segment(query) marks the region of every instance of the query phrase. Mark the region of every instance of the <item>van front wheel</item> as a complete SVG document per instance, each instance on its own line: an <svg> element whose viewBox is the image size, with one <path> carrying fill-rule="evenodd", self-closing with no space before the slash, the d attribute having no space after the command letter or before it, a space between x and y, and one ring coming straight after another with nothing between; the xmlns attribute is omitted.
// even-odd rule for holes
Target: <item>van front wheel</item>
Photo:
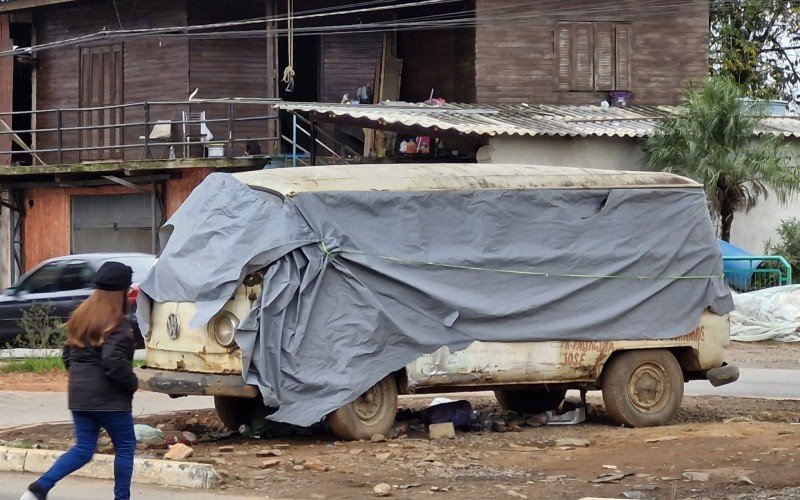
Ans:
<svg viewBox="0 0 800 500"><path fill-rule="evenodd" d="M336 410L327 416L327 422L332 432L342 440L369 440L373 435L380 434L389 437L396 415L397 409L398 388L394 375L388 375L354 401Z"/></svg>
<svg viewBox="0 0 800 500"><path fill-rule="evenodd" d="M634 351L620 352L611 359L603 370L602 393L606 409L616 423L630 427L647 427L664 425L673 419L679 410L682 400L684 388L683 374L679 364L671 352L661 349L645 349Z"/></svg>

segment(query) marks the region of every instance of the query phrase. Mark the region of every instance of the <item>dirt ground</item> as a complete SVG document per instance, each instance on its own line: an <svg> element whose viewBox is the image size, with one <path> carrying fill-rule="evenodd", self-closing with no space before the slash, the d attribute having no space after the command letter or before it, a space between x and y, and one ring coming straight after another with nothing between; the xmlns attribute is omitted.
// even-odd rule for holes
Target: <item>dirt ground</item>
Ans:
<svg viewBox="0 0 800 500"><path fill-rule="evenodd" d="M422 430L383 442L339 442L330 434L295 435L276 439L256 439L237 436L221 437L222 425L210 410L141 418L139 422L194 433L200 440L193 445L194 456L189 459L213 464L225 479L221 490L231 493L259 493L271 498L374 498L373 488L380 483L390 484L392 497L575 499L586 497L677 499L684 498L743 499L800 497L800 424L800 402L716 397L687 398L674 425L647 429L626 429L612 426L599 401L591 398L592 410L586 423L573 426L520 427L511 432L458 432L455 440L431 441ZM46 425L28 429L0 433L0 441L19 446L34 446L63 449L69 446L69 425ZM498 418L504 417L492 399L471 399L475 409ZM423 408L429 403L430 397L403 400L407 408ZM604 474L626 475L614 483L591 483ZM138 456L162 457L165 449L141 449ZM587 447L578 442L558 442L564 439L588 440ZM109 451L106 437L101 451Z"/></svg>

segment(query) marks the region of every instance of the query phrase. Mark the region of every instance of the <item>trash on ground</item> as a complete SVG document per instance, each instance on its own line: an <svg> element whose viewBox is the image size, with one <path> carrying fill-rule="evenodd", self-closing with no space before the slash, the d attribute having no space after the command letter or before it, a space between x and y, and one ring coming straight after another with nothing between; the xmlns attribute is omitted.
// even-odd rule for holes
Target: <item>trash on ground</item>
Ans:
<svg viewBox="0 0 800 500"><path fill-rule="evenodd" d="M710 475L706 473L700 472L691 471L683 472L683 478L690 481L705 482L710 480Z"/></svg>
<svg viewBox="0 0 800 500"><path fill-rule="evenodd" d="M591 480L588 482L601 484L608 483L618 483L627 477L633 476L635 474L632 472L627 472L618 471L610 473L605 473L598 476L597 479Z"/></svg>

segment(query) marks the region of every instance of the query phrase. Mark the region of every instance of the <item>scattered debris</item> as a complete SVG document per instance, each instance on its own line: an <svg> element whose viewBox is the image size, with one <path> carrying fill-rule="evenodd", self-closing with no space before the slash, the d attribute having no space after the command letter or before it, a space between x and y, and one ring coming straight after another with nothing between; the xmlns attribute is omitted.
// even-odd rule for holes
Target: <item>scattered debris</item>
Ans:
<svg viewBox="0 0 800 500"><path fill-rule="evenodd" d="M568 439L562 439L556 440L555 445L557 447L587 447L590 445L590 441L586 439L572 439L566 438Z"/></svg>
<svg viewBox="0 0 800 500"><path fill-rule="evenodd" d="M727 424L734 423L742 423L753 422L753 421L752 417L747 417L737 416L735 417L727 418L723 420L723 423Z"/></svg>
<svg viewBox="0 0 800 500"><path fill-rule="evenodd" d="M276 467L282 463L282 460L277 458L271 458L273 459L269 459L262 462L262 467L265 468L271 468Z"/></svg>
<svg viewBox="0 0 800 500"><path fill-rule="evenodd" d="M193 455L194 451L192 448L182 443L178 443L171 446L164 456L164 459L171 460L184 460L188 458Z"/></svg>
<svg viewBox="0 0 800 500"><path fill-rule="evenodd" d="M386 483L381 483L376 485L373 489L375 496L382 497L387 497L391 495L392 486Z"/></svg>
<svg viewBox="0 0 800 500"><path fill-rule="evenodd" d="M622 496L627 499L643 500L647 498L646 494L640 491L637 491L634 490L630 491L625 491L621 493Z"/></svg>
<svg viewBox="0 0 800 500"><path fill-rule="evenodd" d="M271 449L267 450L261 450L256 453L256 456L261 457L273 457L271 456L277 457L282 456L283 452L281 450L277 449Z"/></svg>
<svg viewBox="0 0 800 500"><path fill-rule="evenodd" d="M375 443L382 442L386 442L387 438L382 434L376 434L371 436L371 442Z"/></svg>
<svg viewBox="0 0 800 500"><path fill-rule="evenodd" d="M224 453L231 453L234 451L234 447L229 445L225 445L227 446L220 446L219 448L219 452Z"/></svg>
<svg viewBox="0 0 800 500"><path fill-rule="evenodd" d="M710 475L706 473L700 472L691 471L683 472L683 477L690 481L705 482L710 480Z"/></svg>
<svg viewBox="0 0 800 500"><path fill-rule="evenodd" d="M546 425L573 425L583 423L586 419L586 409L583 407L579 407L561 414L557 414L553 411L548 411L546 414L547 420Z"/></svg>
<svg viewBox="0 0 800 500"><path fill-rule="evenodd" d="M510 489L505 491L505 494L508 496L525 499L529 497L526 495Z"/></svg>
<svg viewBox="0 0 800 500"><path fill-rule="evenodd" d="M616 472L602 474L595 479L588 482L592 483L601 484L614 483L618 483L627 477L633 476L635 474L631 472L614 471Z"/></svg>
<svg viewBox="0 0 800 500"><path fill-rule="evenodd" d="M613 470L617 470L619 468L615 465L603 465L602 467L605 469Z"/></svg>
<svg viewBox="0 0 800 500"><path fill-rule="evenodd" d="M379 453L375 455L377 459L381 462L385 462L387 460L392 456L392 452L386 452L384 453Z"/></svg>
<svg viewBox="0 0 800 500"><path fill-rule="evenodd" d="M429 436L431 440L442 439L455 439L455 428L453 422L448 422L444 423L440 423L432 424L429 427Z"/></svg>
<svg viewBox="0 0 800 500"><path fill-rule="evenodd" d="M657 443L662 442L673 441L678 439L678 437L674 436L664 436L662 437L647 439L646 438L645 443Z"/></svg>
<svg viewBox="0 0 800 500"><path fill-rule="evenodd" d="M422 484L420 483L411 483L407 484L399 485L399 487L397 487L401 490L405 490L422 486Z"/></svg>
<svg viewBox="0 0 800 500"><path fill-rule="evenodd" d="M744 475L740 475L732 482L737 485L755 485L755 484L748 476Z"/></svg>
<svg viewBox="0 0 800 500"><path fill-rule="evenodd" d="M310 458L304 461L303 466L308 469L314 471L321 472L325 472L330 470L330 466L318 459L314 458Z"/></svg>

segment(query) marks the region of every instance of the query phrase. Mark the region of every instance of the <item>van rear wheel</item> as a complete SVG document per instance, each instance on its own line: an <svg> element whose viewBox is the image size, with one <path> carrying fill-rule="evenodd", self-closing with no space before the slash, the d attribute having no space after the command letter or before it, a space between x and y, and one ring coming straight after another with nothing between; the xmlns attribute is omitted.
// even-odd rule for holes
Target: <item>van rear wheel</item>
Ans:
<svg viewBox="0 0 800 500"><path fill-rule="evenodd" d="M354 401L340 408L329 414L326 420L332 432L342 440L353 440L370 439L373 435L381 434L388 438L396 416L397 408L398 389L394 375L390 374L372 387Z"/></svg>
<svg viewBox="0 0 800 500"><path fill-rule="evenodd" d="M555 409L559 406L564 399L567 391L564 389L550 389L544 387L535 389L507 390L494 390L497 401L504 410L512 411L522 414L536 414Z"/></svg>
<svg viewBox="0 0 800 500"><path fill-rule="evenodd" d="M681 367L672 353L663 349L646 349L634 351L627 351L619 353L612 358L603 370L602 393L606 409L616 423L630 427L647 427L664 425L674 418L681 405L684 389L684 381Z"/></svg>

